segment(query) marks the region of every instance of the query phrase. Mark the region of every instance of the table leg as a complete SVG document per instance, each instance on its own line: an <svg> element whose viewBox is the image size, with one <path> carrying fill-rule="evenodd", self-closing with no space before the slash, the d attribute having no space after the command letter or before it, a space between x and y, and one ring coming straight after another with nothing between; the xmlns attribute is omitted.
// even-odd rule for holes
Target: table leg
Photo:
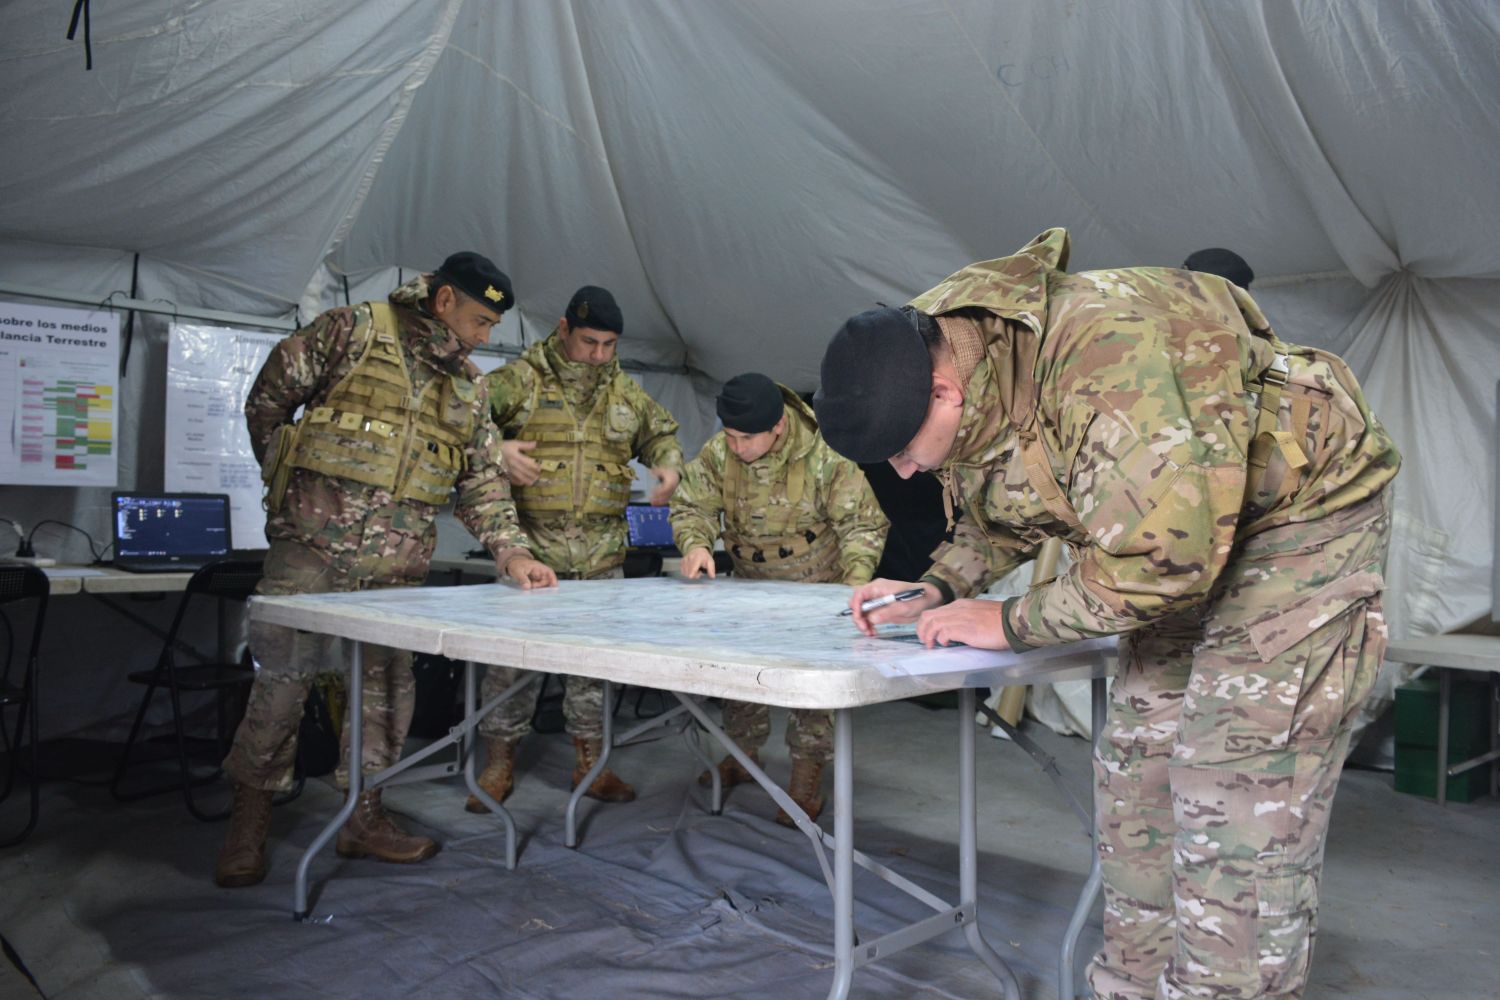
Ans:
<svg viewBox="0 0 1500 1000"><path fill-rule="evenodd" d="M475 759L476 741L473 729L465 729L460 744L460 755L464 763L463 774L467 788L501 820L506 830L506 868L514 871L517 861L517 833L514 819L508 811L479 786L475 772ZM477 688L476 665L474 661L465 661L464 704L466 722L475 715L477 703Z"/></svg>
<svg viewBox="0 0 1500 1000"><path fill-rule="evenodd" d="M1077 942L1101 889L1102 879L1097 839L1097 822L1091 823L1090 837L1092 850L1090 870L1072 914L1063 942L1059 959L1058 980L1058 1000L1075 1000L1077 994L1074 982L1074 973ZM1107 715L1107 681L1103 678L1094 678L1091 682L1091 735L1095 751L1103 734ZM1097 810L1097 791L1091 774L1091 796Z"/></svg>
<svg viewBox="0 0 1500 1000"><path fill-rule="evenodd" d="M363 776L362 757L362 643L352 642L349 672L348 716L345 723L349 733L349 768L348 791L345 803L333 820L323 829L304 852L297 869L294 893L294 919L300 921L308 917L308 897L307 876L313 858L327 843L353 814L361 792Z"/></svg>
<svg viewBox="0 0 1500 1000"><path fill-rule="evenodd" d="M602 741L600 757L581 779L569 798L565 816L565 847L576 848L578 844L576 815L578 804L596 779L606 768L613 746L613 684L606 680L603 684L602 700L603 718Z"/></svg>
<svg viewBox="0 0 1500 1000"><path fill-rule="evenodd" d="M722 779L716 763L703 747L699 728L690 714L682 732L684 740L695 757L704 764L711 781L711 815L721 815L723 810L723 796Z"/></svg>
<svg viewBox="0 0 1500 1000"><path fill-rule="evenodd" d="M829 1000L840 1000L848 996L854 967L853 876L853 792L852 710L839 708L835 711L834 758L834 858L833 871L835 978L829 993Z"/></svg>
<svg viewBox="0 0 1500 1000"><path fill-rule="evenodd" d="M1436 802L1441 807L1445 807L1448 768L1449 730L1451 699L1451 671L1442 667L1433 667L1439 673L1439 699L1436 776Z"/></svg>
<svg viewBox="0 0 1500 1000"><path fill-rule="evenodd" d="M969 947L1000 981L1005 1000L1020 1000L1019 984L1013 972L984 939L978 922L977 811L975 748L975 689L961 688L959 701L960 809L960 891L959 907L967 913L963 928Z"/></svg>

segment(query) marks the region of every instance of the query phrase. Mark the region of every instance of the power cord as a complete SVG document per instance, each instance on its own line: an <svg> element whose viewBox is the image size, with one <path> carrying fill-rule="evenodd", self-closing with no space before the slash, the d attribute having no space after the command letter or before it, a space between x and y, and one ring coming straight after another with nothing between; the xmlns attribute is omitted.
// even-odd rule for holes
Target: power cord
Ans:
<svg viewBox="0 0 1500 1000"><path fill-rule="evenodd" d="M33 559L36 555L32 540L39 529L46 525L56 525L74 530L83 535L87 539L94 564L98 564L101 560L101 554L91 535L83 529L70 523L51 519L47 519L37 523L26 537L16 552L16 556Z"/></svg>

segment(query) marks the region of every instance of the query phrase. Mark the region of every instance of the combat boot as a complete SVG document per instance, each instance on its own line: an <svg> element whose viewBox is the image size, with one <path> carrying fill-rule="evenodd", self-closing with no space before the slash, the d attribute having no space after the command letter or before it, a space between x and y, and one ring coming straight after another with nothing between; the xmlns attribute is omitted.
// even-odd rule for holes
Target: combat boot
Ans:
<svg viewBox="0 0 1500 1000"><path fill-rule="evenodd" d="M430 838L408 833L401 829L384 810L381 801L382 791L378 789L361 794L353 814L340 831L336 845L337 855L347 858L371 858L385 862L407 864L426 860L438 852L438 844Z"/></svg>
<svg viewBox="0 0 1500 1000"><path fill-rule="evenodd" d="M588 797L607 802L629 802L636 798L635 790L606 767L593 782L586 793ZM602 740L587 740L575 737L573 741L576 758L575 768L572 778L572 787L576 789L579 783L598 760L602 751Z"/></svg>
<svg viewBox="0 0 1500 1000"><path fill-rule="evenodd" d="M476 780L483 791L502 804L512 792L514 779L513 772L517 741L488 737L486 741L488 756L487 765ZM472 813L489 813L489 808L476 796L471 794L466 801L465 809Z"/></svg>
<svg viewBox="0 0 1500 1000"><path fill-rule="evenodd" d="M793 800L807 815L811 821L816 822L822 810L825 800L821 789L824 761L793 755L791 777L787 791ZM796 824L785 810L779 809L775 821L784 826L795 828Z"/></svg>
<svg viewBox="0 0 1500 1000"><path fill-rule="evenodd" d="M726 755L717 766L721 781L721 787L725 790L743 783L748 783L754 780L749 771L732 755ZM698 776L698 785L710 788L712 782L711 771L706 770ZM761 766L757 751L752 751L747 754L755 765Z"/></svg>
<svg viewBox="0 0 1500 1000"><path fill-rule="evenodd" d="M229 827L217 861L214 878L218 886L228 888L253 886L264 880L267 871L265 849L274 792L232 782L233 797Z"/></svg>

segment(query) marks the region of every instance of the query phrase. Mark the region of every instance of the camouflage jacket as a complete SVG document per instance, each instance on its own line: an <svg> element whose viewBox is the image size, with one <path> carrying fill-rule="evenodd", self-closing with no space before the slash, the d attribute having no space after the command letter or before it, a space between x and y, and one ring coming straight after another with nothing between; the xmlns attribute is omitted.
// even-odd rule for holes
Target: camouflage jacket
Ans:
<svg viewBox="0 0 1500 1000"><path fill-rule="evenodd" d="M352 586L419 584L425 579L436 537L436 506L412 500L396 503L388 490L297 468L292 471L284 505L266 524L269 538L293 541L317 551L340 580ZM276 345L247 395L244 411L255 457L264 463L271 436L278 426L291 423L298 408L317 406L357 362L361 345L354 338L358 307L332 308ZM458 476L455 513L497 558L507 559L526 552L530 542L518 523L493 426L483 418L483 395L476 394L476 430L465 450L466 470ZM415 393L431 379L447 373L475 380L479 374L455 334L420 308L427 296L426 276L418 276L390 293Z"/></svg>
<svg viewBox="0 0 1500 1000"><path fill-rule="evenodd" d="M580 413L591 411L595 395L608 387L624 400L637 424L631 444L632 455L649 468L664 467L682 471L684 460L677 438L678 422L621 368L617 359L598 367L567 360L553 330L554 335L526 349L520 357L487 376L490 412L504 439L520 438L537 398L537 379L547 378L560 385L570 406ZM586 577L603 574L623 564L629 535L624 517L596 518L581 522L563 517L534 516L523 512L519 515L539 559L561 574Z"/></svg>
<svg viewBox="0 0 1500 1000"><path fill-rule="evenodd" d="M1029 557L1048 536L1060 536L1073 548L1075 563L1052 583L1006 602L1003 620L1015 649L1124 632L1208 599L1238 540L1276 527L1344 517L1357 524L1366 501L1386 491L1401 459L1342 361L1327 353L1280 342L1247 292L1216 276L1163 268L1066 273L1067 233L1054 228L1012 256L969 266L912 302L930 315L972 308L986 337L987 353L972 374L954 447L941 472L970 515L960 520L953 541L938 549L928 579L959 597L973 595ZM1279 354L1287 356L1292 375L1279 412L1309 461L1297 471L1277 452L1263 472L1248 464L1258 411L1257 380ZM1022 461L1023 438L1033 432L1040 440L1047 462L1032 474L1049 477L1066 510L1050 509Z"/></svg>
<svg viewBox="0 0 1500 1000"><path fill-rule="evenodd" d="M855 585L870 581L880 557L889 525L859 467L836 453L821 439L812 410L794 394L783 387L789 429L776 449L739 470L750 489L741 489L741 498L769 494L771 504L788 505L787 483L793 464L802 464L805 483L795 516L791 519L798 529L831 527L837 539L837 571L829 581ZM672 500L670 516L676 545L684 553L697 546L712 550L720 534L755 537L765 533L755 522L764 520L764 512L745 501L725 507L725 478L730 464L741 461L729 450L723 431L712 437L686 469L681 484Z"/></svg>

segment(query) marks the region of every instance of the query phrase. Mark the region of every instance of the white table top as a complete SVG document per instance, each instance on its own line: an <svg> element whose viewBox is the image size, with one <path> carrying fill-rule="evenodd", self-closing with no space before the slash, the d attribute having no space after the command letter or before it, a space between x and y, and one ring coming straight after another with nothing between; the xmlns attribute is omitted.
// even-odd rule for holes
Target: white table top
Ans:
<svg viewBox="0 0 1500 1000"><path fill-rule="evenodd" d="M82 592L102 594L111 593L163 593L184 591L193 572L133 573L108 566L53 565L42 567L51 584L50 594L61 596Z"/></svg>
<svg viewBox="0 0 1500 1000"><path fill-rule="evenodd" d="M962 687L1051 681L1105 676L1113 637L1019 654L966 648L926 650L915 639L913 627L892 627L878 638L866 638L835 613L847 604L847 586L727 580L688 582L670 578L637 580L567 581L552 589L525 591L510 585L420 588L252 599L251 614L256 619L299 629L474 661L592 677L689 693L803 708L845 708Z"/></svg>
<svg viewBox="0 0 1500 1000"><path fill-rule="evenodd" d="M1474 635L1439 635L1427 637L1390 642L1385 655L1386 659L1399 662L1478 671L1500 672L1500 636Z"/></svg>

